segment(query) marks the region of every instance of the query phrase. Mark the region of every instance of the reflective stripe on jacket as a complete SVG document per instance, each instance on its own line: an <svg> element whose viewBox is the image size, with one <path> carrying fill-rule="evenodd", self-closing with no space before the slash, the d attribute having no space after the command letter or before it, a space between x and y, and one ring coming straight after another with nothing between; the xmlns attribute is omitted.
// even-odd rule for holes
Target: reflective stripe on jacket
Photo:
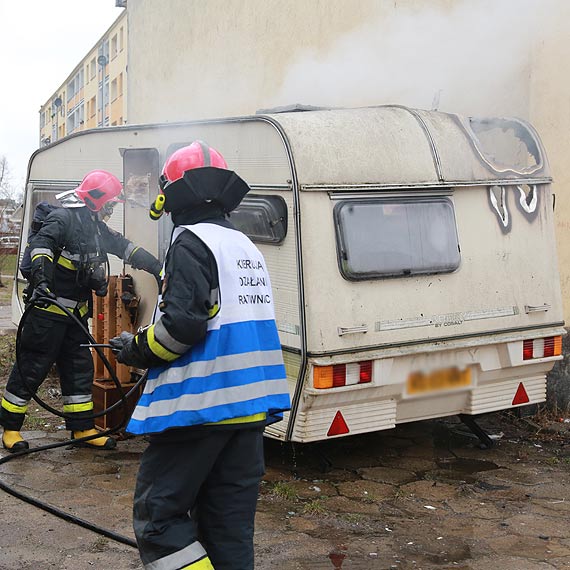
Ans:
<svg viewBox="0 0 570 570"><path fill-rule="evenodd" d="M127 431L137 434L158 433L170 428L198 425L265 413L272 417L290 408L290 399L279 339L276 326L270 280L263 257L251 241L241 232L214 224L203 223L176 228L172 238L172 243L181 231L188 230L198 236L212 251L218 267L220 294L220 312L208 322L208 330L204 339L170 364L149 370L146 386L127 427Z"/></svg>

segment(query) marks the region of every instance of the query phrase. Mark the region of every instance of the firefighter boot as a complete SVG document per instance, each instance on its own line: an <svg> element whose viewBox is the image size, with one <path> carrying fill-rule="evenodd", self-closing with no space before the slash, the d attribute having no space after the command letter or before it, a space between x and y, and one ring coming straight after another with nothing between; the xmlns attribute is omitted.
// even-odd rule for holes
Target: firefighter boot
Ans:
<svg viewBox="0 0 570 570"><path fill-rule="evenodd" d="M10 452L13 453L25 450L29 448L28 442L24 440L19 431L9 430L4 430L2 437L2 443L4 448Z"/></svg>
<svg viewBox="0 0 570 570"><path fill-rule="evenodd" d="M90 440L76 443L74 445L82 447L89 447L99 449L111 450L116 448L116 441L110 437L102 436ZM96 435L99 432L93 428L92 429L79 431L72 431L72 440L79 439L84 437Z"/></svg>

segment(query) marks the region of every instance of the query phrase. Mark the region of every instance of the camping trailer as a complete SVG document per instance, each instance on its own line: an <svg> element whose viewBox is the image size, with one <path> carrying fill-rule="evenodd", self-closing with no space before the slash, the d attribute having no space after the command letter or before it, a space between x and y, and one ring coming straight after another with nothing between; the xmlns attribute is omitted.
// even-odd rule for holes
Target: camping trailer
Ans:
<svg viewBox="0 0 570 570"><path fill-rule="evenodd" d="M266 260L274 292L276 316L293 405L283 421L268 427L265 435L282 440L308 442L392 428L399 423L456 415L469 419L483 413L541 402L546 399L546 375L562 354L563 319L554 230L554 200L547 158L536 131L527 122L513 118L473 118L394 105L353 109L291 110L244 117L182 123L130 125L79 132L35 152L29 163L22 236L26 236L34 205L78 184L86 172L95 168L109 170L123 180L126 202L115 210L110 223L134 242L164 258L172 225L167 215L153 223L147 212L157 193L160 168L171 152L199 138L220 151L232 169L249 183L251 191L230 219L258 245ZM133 270L134 285L142 300L138 325L148 324L157 295L152 277ZM13 300L13 316L16 323L22 312L23 276L17 275ZM252 282L243 302L259 302ZM124 270L116 260L111 266L115 274Z"/></svg>

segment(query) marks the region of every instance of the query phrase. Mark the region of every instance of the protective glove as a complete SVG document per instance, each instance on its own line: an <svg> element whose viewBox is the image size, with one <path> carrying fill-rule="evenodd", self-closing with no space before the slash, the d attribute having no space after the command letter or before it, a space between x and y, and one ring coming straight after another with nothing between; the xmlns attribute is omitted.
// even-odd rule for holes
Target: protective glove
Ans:
<svg viewBox="0 0 570 570"><path fill-rule="evenodd" d="M100 297L104 297L107 295L108 289L108 284L109 283L105 282L94 291L96 296Z"/></svg>
<svg viewBox="0 0 570 570"><path fill-rule="evenodd" d="M150 271L154 276L158 284L159 288L160 289L162 281L161 273L162 269L162 263L160 263L157 259L156 261L153 265Z"/></svg>
<svg viewBox="0 0 570 570"><path fill-rule="evenodd" d="M144 369L148 367L148 365L136 343L136 337L131 332L123 331L120 336L110 339L109 343L116 358L119 363Z"/></svg>
<svg viewBox="0 0 570 570"><path fill-rule="evenodd" d="M143 270L153 275L157 282L159 290L161 289L162 280L160 274L162 267L160 261L142 247L137 247L126 261L134 268Z"/></svg>
<svg viewBox="0 0 570 570"><path fill-rule="evenodd" d="M56 295L52 292L50 290L46 281L42 281L35 287L29 301L32 304L42 308L47 308L51 304L48 299L56 300Z"/></svg>

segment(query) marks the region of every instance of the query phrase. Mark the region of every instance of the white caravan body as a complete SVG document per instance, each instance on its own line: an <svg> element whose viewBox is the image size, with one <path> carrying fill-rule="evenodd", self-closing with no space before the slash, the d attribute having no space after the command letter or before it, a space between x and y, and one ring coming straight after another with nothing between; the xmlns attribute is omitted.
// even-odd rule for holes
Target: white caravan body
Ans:
<svg viewBox="0 0 570 570"><path fill-rule="evenodd" d="M554 231L553 197L547 160L539 138L531 125L517 119L476 119L394 106L372 108L278 112L245 117L185 123L134 125L84 131L35 152L29 164L22 235L26 237L33 209L39 201L76 186L89 169L107 169L123 180L127 202L112 215L111 224L136 243L163 257L169 241L171 221L164 215L158 224L149 218L148 209L157 193L159 171L168 154L198 138L220 151L232 168L250 184L251 191L231 219L256 242L265 257L274 289L276 317L294 406L282 422L267 427L266 435L283 440L307 442L391 428L399 423L458 414L472 415L545 401L546 375L560 357L564 327ZM137 293L143 298L140 325L148 324L156 296L156 286L149 275L133 271ZM21 294L23 279L17 276L12 314L16 323L22 311ZM257 302L253 283L244 302ZM122 266L115 262L114 273L121 273Z"/></svg>

